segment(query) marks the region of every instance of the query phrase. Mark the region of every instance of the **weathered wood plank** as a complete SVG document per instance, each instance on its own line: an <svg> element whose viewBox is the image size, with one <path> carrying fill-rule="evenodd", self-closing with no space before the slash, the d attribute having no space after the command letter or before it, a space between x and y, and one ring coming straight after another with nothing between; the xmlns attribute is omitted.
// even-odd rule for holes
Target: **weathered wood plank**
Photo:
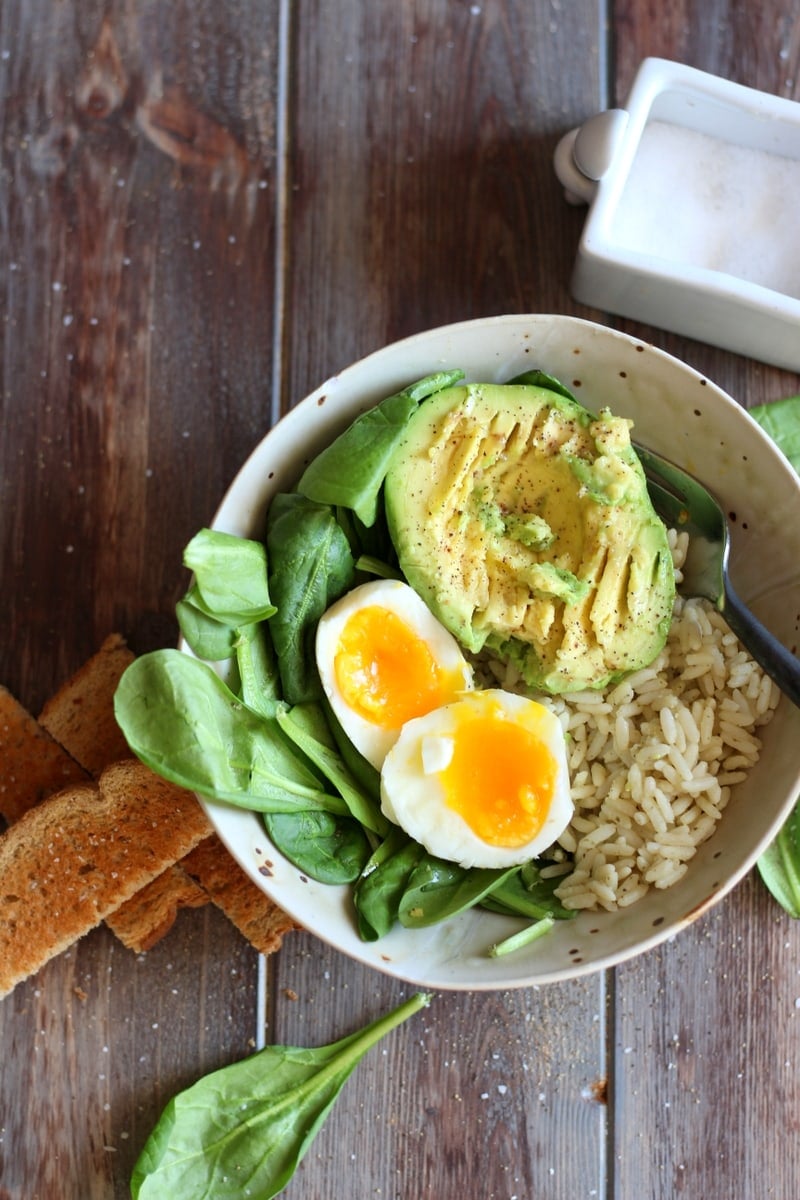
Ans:
<svg viewBox="0 0 800 1200"><path fill-rule="evenodd" d="M175 640L174 603L185 583L179 557L186 539L211 517L224 489L265 426L272 361L274 201L278 4L50 3L4 0L0 7L0 313L3 325L0 407L0 539L3 587L0 678L32 711L116 629L139 651ZM16 1199L106 1200L127 1195L131 1165L169 1095L210 1068L246 1054L256 1031L257 957L216 909L182 913L173 936L140 959L122 949L105 930L97 930L0 1004L0 1195Z"/></svg>
<svg viewBox="0 0 800 1200"><path fill-rule="evenodd" d="M600 104L596 6L583 4L569 13L510 3L454 6L441 0L421 7L354 3L336 9L308 0L295 8L286 245L287 276L282 404L287 407L348 362L396 338L450 321L508 311L571 309L566 287L578 219L564 202L550 162L558 135ZM539 1193L560 1200L604 1192L605 1062L604 980L597 977L571 986L497 995L444 995L395 1034L353 1077L286 1196L323 1197L342 1187L356 1197L529 1197ZM358 969L310 939L293 939L275 963L275 1023L269 1038L300 1043L331 1040L394 1006L404 989L395 982Z"/></svg>

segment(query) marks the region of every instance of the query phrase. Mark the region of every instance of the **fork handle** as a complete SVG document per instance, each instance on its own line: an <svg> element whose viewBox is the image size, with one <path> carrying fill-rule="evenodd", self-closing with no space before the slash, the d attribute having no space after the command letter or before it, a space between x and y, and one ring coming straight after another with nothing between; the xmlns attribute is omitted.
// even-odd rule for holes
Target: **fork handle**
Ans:
<svg viewBox="0 0 800 1200"><path fill-rule="evenodd" d="M739 598L728 582L720 609L729 626L749 652L780 689L795 705L800 706L800 660L767 630Z"/></svg>

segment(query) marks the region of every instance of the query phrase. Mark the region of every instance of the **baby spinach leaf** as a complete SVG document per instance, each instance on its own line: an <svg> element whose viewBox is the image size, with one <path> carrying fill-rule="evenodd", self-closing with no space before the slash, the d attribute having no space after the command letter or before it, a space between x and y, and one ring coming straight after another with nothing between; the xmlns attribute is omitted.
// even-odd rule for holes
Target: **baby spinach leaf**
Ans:
<svg viewBox="0 0 800 1200"><path fill-rule="evenodd" d="M392 826L388 836L373 853L352 890L360 937L366 941L374 941L387 934L397 920L401 900L406 891L411 874L425 852L422 846L413 840L399 826Z"/></svg>
<svg viewBox="0 0 800 1200"><path fill-rule="evenodd" d="M382 837L388 831L389 823L366 790L362 789L337 752L325 720L323 709L316 705L300 705L290 709L283 705L276 713L278 723L284 733L306 756L343 797L352 815L362 826Z"/></svg>
<svg viewBox="0 0 800 1200"><path fill-rule="evenodd" d="M575 911L564 908L554 894L560 879L542 879L535 862L528 862L500 882L482 901L482 906L496 912L533 918L551 916L555 919L570 919L576 915Z"/></svg>
<svg viewBox="0 0 800 1200"><path fill-rule="evenodd" d="M322 705L328 724L340 754L349 771L372 799L375 804L380 805L380 773L357 749L344 731L327 698L323 696Z"/></svg>
<svg viewBox="0 0 800 1200"><path fill-rule="evenodd" d="M315 660L314 640L318 621L329 606L352 586L355 570L353 556L346 537L336 520L331 508L300 495L281 493L273 499L268 513L266 539L270 564L269 587L278 609L270 621L270 633L278 659L283 695L290 704L319 699L321 691Z"/></svg>
<svg viewBox="0 0 800 1200"><path fill-rule="evenodd" d="M183 557L184 565L194 572L193 604L224 624L241 626L265 619L276 611L270 600L268 588L265 546L261 542L210 529L201 529L191 540L185 548Z"/></svg>
<svg viewBox="0 0 800 1200"><path fill-rule="evenodd" d="M198 605L196 589L193 585L176 605L176 615L182 635L194 654L207 661L215 662L228 660L234 652L237 635L235 626L223 623L211 616Z"/></svg>
<svg viewBox="0 0 800 1200"><path fill-rule="evenodd" d="M280 681L277 661L266 625L262 622L236 631L235 651L240 683L240 692L243 702L253 711L267 717L273 717L280 698Z"/></svg>
<svg viewBox="0 0 800 1200"><path fill-rule="evenodd" d="M231 1064L203 1078L170 1100L135 1164L131 1180L132 1200L239 1200L246 1195L258 1200L270 1200L286 1186L317 1134L350 1075L368 1050L387 1034L431 1002L431 993L416 993L387 1015L339 1041L314 1049L290 1046L269 1046L238 1063Z"/></svg>
<svg viewBox="0 0 800 1200"><path fill-rule="evenodd" d="M208 665L177 650L166 649L135 658L123 674L114 697L115 716L133 752L155 772L189 790L256 811L292 812L301 809L321 809L345 816L349 810L340 796L328 794L319 776L286 739L274 718L269 719L249 710Z"/></svg>
<svg viewBox="0 0 800 1200"><path fill-rule="evenodd" d="M795 396L763 405L757 406L749 410L750 416L754 418L770 436L798 473L800 473L800 396Z"/></svg>
<svg viewBox="0 0 800 1200"><path fill-rule="evenodd" d="M758 861L757 867L763 881L778 903L794 918L800 918L800 799L775 840ZM796 471L800 474L800 396L793 397L752 408L749 413L768 433Z"/></svg>
<svg viewBox="0 0 800 1200"><path fill-rule="evenodd" d="M400 903L398 915L401 925L408 928L425 927L449 918L477 904L505 878L512 874L517 868L499 869L468 868L425 854L413 870Z"/></svg>
<svg viewBox="0 0 800 1200"><path fill-rule="evenodd" d="M794 918L800 918L800 805L798 803L773 842L758 860L757 865L759 873L765 885L780 905Z"/></svg>
<svg viewBox="0 0 800 1200"><path fill-rule="evenodd" d="M310 463L299 481L298 491L313 500L352 509L367 528L375 523L378 512L378 497L395 447L410 417L422 400L463 378L463 371L444 371L427 377L389 397L362 414Z"/></svg>
<svg viewBox="0 0 800 1200"><path fill-rule="evenodd" d="M553 392L570 400L575 400L575 396L560 380L540 369L534 368L520 374L509 381L513 385L520 385L537 386Z"/></svg>
<svg viewBox="0 0 800 1200"><path fill-rule="evenodd" d="M289 813L263 812L263 818L266 830L277 849L303 873L320 882L330 884L350 884L359 877L371 853L371 844L363 827L351 817L334 815L329 812L308 810Z"/></svg>

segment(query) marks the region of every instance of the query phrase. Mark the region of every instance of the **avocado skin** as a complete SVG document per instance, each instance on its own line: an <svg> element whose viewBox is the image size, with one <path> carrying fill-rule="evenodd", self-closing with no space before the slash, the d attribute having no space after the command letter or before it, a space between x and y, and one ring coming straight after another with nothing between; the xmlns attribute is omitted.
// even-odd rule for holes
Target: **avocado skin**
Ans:
<svg viewBox="0 0 800 1200"><path fill-rule="evenodd" d="M630 422L605 411L595 416L569 396L529 384L470 384L445 389L424 402L412 416L393 455L385 482L385 504L389 530L403 573L445 627L471 652L487 651L508 662L530 688L554 694L603 687L652 662L664 646L671 621L675 591L674 570L665 527L652 508L642 467L630 443Z"/></svg>

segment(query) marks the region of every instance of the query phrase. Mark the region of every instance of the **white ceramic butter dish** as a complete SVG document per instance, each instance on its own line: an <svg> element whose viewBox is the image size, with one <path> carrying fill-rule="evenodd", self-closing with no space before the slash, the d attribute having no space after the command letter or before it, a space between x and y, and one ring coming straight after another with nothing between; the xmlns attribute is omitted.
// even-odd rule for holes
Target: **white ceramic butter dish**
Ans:
<svg viewBox="0 0 800 1200"><path fill-rule="evenodd" d="M624 107L599 113L561 139L555 154L555 169L570 201L589 205L571 282L573 296L584 304L626 316L792 370L800 370L800 104L761 92L671 61L651 57L642 62Z"/></svg>

